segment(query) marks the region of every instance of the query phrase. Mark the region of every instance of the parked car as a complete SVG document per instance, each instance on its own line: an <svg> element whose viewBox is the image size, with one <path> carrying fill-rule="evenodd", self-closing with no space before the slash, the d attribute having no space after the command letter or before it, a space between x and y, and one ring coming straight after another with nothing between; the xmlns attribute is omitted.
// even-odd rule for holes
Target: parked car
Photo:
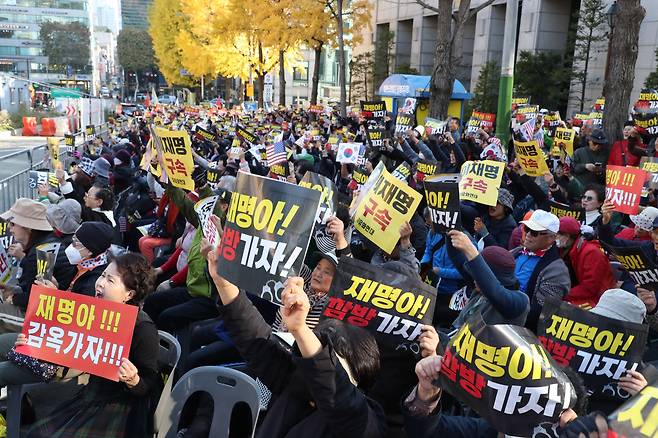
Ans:
<svg viewBox="0 0 658 438"><path fill-rule="evenodd" d="M144 110L145 110L144 106L140 104L131 103L127 103L123 102L125 103L121 103L122 109L123 114L127 116L132 116L135 111L139 111L143 114Z"/></svg>
<svg viewBox="0 0 658 438"><path fill-rule="evenodd" d="M162 104L175 104L176 100L176 97L171 95L165 94L161 96L158 96L158 102Z"/></svg>

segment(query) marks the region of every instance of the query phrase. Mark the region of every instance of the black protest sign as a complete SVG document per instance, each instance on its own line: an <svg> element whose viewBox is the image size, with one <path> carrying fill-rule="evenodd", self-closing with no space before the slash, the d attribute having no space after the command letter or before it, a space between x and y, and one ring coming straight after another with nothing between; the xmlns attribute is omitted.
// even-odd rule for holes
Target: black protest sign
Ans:
<svg viewBox="0 0 658 438"><path fill-rule="evenodd" d="M321 192L284 182L240 172L227 214L223 234L218 250L218 270L227 280L239 285L249 292L280 305L283 284L288 277L299 275L311 235L321 197Z"/></svg>
<svg viewBox="0 0 658 438"><path fill-rule="evenodd" d="M631 396L618 386L619 379L629 370L636 370L642 359L648 333L648 326L606 317L550 297L544 304L539 322L537 334L541 342L556 362L564 366L569 366L581 375L589 393L597 397L621 401Z"/></svg>
<svg viewBox="0 0 658 438"><path fill-rule="evenodd" d="M391 175L398 179L402 181L406 181L406 180L411 174L411 167L408 163L404 162L403 162L397 166L391 173Z"/></svg>
<svg viewBox="0 0 658 438"><path fill-rule="evenodd" d="M487 326L478 313L464 324L448 344L442 359L440 379L440 386L472 408L496 430L508 435L521 436L530 436L537 425L547 422L552 423L557 421L562 411L574 405L576 400L575 390L569 379L550 357L534 334L524 327L500 324Z"/></svg>
<svg viewBox="0 0 658 438"><path fill-rule="evenodd" d="M617 260L629 274L635 284L644 288L656 291L658 288L658 267L648 255L643 251L641 247L615 247L602 242L602 246L610 253L614 255Z"/></svg>
<svg viewBox="0 0 658 438"><path fill-rule="evenodd" d="M0 243L6 250L13 242L13 235L9 231L9 222L0 221Z"/></svg>
<svg viewBox="0 0 658 438"><path fill-rule="evenodd" d="M37 188L40 184L47 184L53 188L57 188L59 185L57 178L53 172L41 171L28 171L28 183L29 187L33 189Z"/></svg>
<svg viewBox="0 0 658 438"><path fill-rule="evenodd" d="M414 120L415 118L413 113L409 114L402 113L398 113L396 118L395 135L404 135L408 130L413 129L414 125Z"/></svg>
<svg viewBox="0 0 658 438"><path fill-rule="evenodd" d="M647 172L648 176L645 182L645 187L651 189L658 189L658 158L650 157L642 157L639 165L640 169L641 169Z"/></svg>
<svg viewBox="0 0 658 438"><path fill-rule="evenodd" d="M440 166L438 161L427 160L423 159L424 160L419 160L416 164L416 174L417 180L422 181L429 177L433 176L439 172Z"/></svg>
<svg viewBox="0 0 658 438"><path fill-rule="evenodd" d="M331 180L323 176L313 172L307 172L299 183L299 186L319 191L321 194L320 206L318 210L313 236L319 250L324 253L329 253L336 250L335 243L331 235L326 232L326 222L332 217L336 215L336 209L338 204L336 188Z"/></svg>
<svg viewBox="0 0 658 438"><path fill-rule="evenodd" d="M51 281L52 279L57 257L61 244L57 242L43 244L36 247L37 257L37 278L44 280Z"/></svg>
<svg viewBox="0 0 658 438"><path fill-rule="evenodd" d="M287 181L287 177L289 174L289 165L277 164L269 167L269 172L268 176L273 179L281 181Z"/></svg>
<svg viewBox="0 0 658 438"><path fill-rule="evenodd" d="M416 342L423 324L430 324L433 316L437 290L421 282L419 278L413 278L393 271L380 268L368 263L349 257L341 257L329 293L329 302L323 313L323 318L330 318L342 320L352 325L362 327L373 333L380 343L393 347Z"/></svg>
<svg viewBox="0 0 658 438"><path fill-rule="evenodd" d="M610 429L614 431L618 437L641 438L651 438L655 437L658 430L658 381L654 380L622 405L608 417L608 422Z"/></svg>
<svg viewBox="0 0 658 438"><path fill-rule="evenodd" d="M371 147L375 148L380 149L384 147L384 140L386 137L386 132L387 132L385 128L377 125L366 125L367 140Z"/></svg>
<svg viewBox="0 0 658 438"><path fill-rule="evenodd" d="M550 209L550 213L555 214L558 218L565 217L572 217L579 222L585 221L585 213L584 209L580 208L575 208L570 206L566 204L558 203L554 201L549 201Z"/></svg>
<svg viewBox="0 0 658 438"><path fill-rule="evenodd" d="M216 141L216 134L213 133L199 126L196 126L195 131L195 133L196 137L202 140L212 141L212 142Z"/></svg>
<svg viewBox="0 0 658 438"><path fill-rule="evenodd" d="M437 136L442 134L445 132L447 125L447 121L442 121L428 117L427 117L424 123L426 134L428 136L433 135Z"/></svg>
<svg viewBox="0 0 658 438"><path fill-rule="evenodd" d="M85 129L85 133L87 136L91 136L95 135L96 132L95 127L94 125L87 125Z"/></svg>
<svg viewBox="0 0 658 438"><path fill-rule="evenodd" d="M363 185L367 181L370 174L365 167L360 166L354 169L352 173L352 180L349 185L350 190L355 190Z"/></svg>
<svg viewBox="0 0 658 438"><path fill-rule="evenodd" d="M257 139L256 135L255 135L242 126L238 125L236 129L236 135L240 137L246 141L252 144L253 144L257 143Z"/></svg>
<svg viewBox="0 0 658 438"><path fill-rule="evenodd" d="M434 232L441 233L454 229L461 229L459 189L458 183L426 181L424 183L425 197L430 214Z"/></svg>
<svg viewBox="0 0 658 438"><path fill-rule="evenodd" d="M215 168L210 168L208 169L207 170L207 182L211 184L215 184L218 183L221 176L219 170Z"/></svg>
<svg viewBox="0 0 658 438"><path fill-rule="evenodd" d="M75 136L71 134L65 134L64 139L65 141L65 145L68 152L71 153L75 150Z"/></svg>
<svg viewBox="0 0 658 438"><path fill-rule="evenodd" d="M361 101L360 104L361 111L361 115L364 119L369 120L383 120L386 115L386 106L384 101Z"/></svg>
<svg viewBox="0 0 658 438"><path fill-rule="evenodd" d="M636 126L643 128L652 136L658 135L658 91L644 88L641 92L638 100L633 107L633 120Z"/></svg>

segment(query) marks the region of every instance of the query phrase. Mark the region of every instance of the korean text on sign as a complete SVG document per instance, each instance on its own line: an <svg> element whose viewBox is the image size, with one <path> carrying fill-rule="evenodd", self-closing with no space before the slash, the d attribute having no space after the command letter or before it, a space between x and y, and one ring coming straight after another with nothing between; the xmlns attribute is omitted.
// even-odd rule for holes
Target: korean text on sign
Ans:
<svg viewBox="0 0 658 438"><path fill-rule="evenodd" d="M31 291L22 332L27 337L27 345L16 348L18 352L49 362L91 373L118 382L118 371L122 357L128 357L135 323L138 311L138 307L34 285Z"/></svg>
<svg viewBox="0 0 658 438"><path fill-rule="evenodd" d="M647 176L646 172L641 169L633 167L615 166L609 165L606 169L606 185L605 192L606 198L612 201L615 205L617 211L627 214L637 214L639 207L642 190Z"/></svg>
<svg viewBox="0 0 658 438"><path fill-rule="evenodd" d="M460 200L469 200L491 206L495 206L498 198L498 189L502 179L505 163L488 160L482 161L468 161L463 164L461 170L461 179L459 183L460 195Z"/></svg>
<svg viewBox="0 0 658 438"><path fill-rule="evenodd" d="M529 176L534 177L541 176L549 170L542 152L538 145L536 140L525 142L514 141L516 155L518 163Z"/></svg>
<svg viewBox="0 0 658 438"><path fill-rule="evenodd" d="M399 181L384 169L375 182L372 188L363 198L356 208L356 213L354 217L355 228L371 241L388 253L392 252L399 238L399 231L401 226L405 221L409 221L421 201L422 196L403 182Z"/></svg>
<svg viewBox="0 0 658 438"><path fill-rule="evenodd" d="M159 138L162 145L163 163L168 178L174 186L190 190L194 190L194 183L192 177L192 173L194 169L194 164L191 152L191 145L189 135L183 131L171 131L161 128L156 128L156 133Z"/></svg>

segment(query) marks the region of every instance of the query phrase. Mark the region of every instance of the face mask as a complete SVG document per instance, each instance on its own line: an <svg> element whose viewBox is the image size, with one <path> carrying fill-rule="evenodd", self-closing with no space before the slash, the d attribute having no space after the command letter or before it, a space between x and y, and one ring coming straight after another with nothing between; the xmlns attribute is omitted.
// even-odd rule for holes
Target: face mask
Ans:
<svg viewBox="0 0 658 438"><path fill-rule="evenodd" d="M556 246L559 248L564 248L567 246L567 242L566 239L556 239Z"/></svg>
<svg viewBox="0 0 658 438"><path fill-rule="evenodd" d="M79 251L71 244L65 249L65 253L70 264L72 265L76 265L82 261L82 257Z"/></svg>

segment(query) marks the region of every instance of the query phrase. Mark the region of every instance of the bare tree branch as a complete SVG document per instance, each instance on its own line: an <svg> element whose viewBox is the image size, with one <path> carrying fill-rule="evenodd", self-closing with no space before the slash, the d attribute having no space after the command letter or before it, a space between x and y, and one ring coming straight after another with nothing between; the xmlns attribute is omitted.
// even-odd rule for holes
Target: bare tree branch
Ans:
<svg viewBox="0 0 658 438"><path fill-rule="evenodd" d="M440 12L438 8L430 5L426 3L422 0L415 0L417 4L418 4L424 8L428 9L434 12L438 13Z"/></svg>
<svg viewBox="0 0 658 438"><path fill-rule="evenodd" d="M495 0L488 0L483 3L477 7L471 10L467 16L466 21L468 21L480 11L485 8L491 5Z"/></svg>

